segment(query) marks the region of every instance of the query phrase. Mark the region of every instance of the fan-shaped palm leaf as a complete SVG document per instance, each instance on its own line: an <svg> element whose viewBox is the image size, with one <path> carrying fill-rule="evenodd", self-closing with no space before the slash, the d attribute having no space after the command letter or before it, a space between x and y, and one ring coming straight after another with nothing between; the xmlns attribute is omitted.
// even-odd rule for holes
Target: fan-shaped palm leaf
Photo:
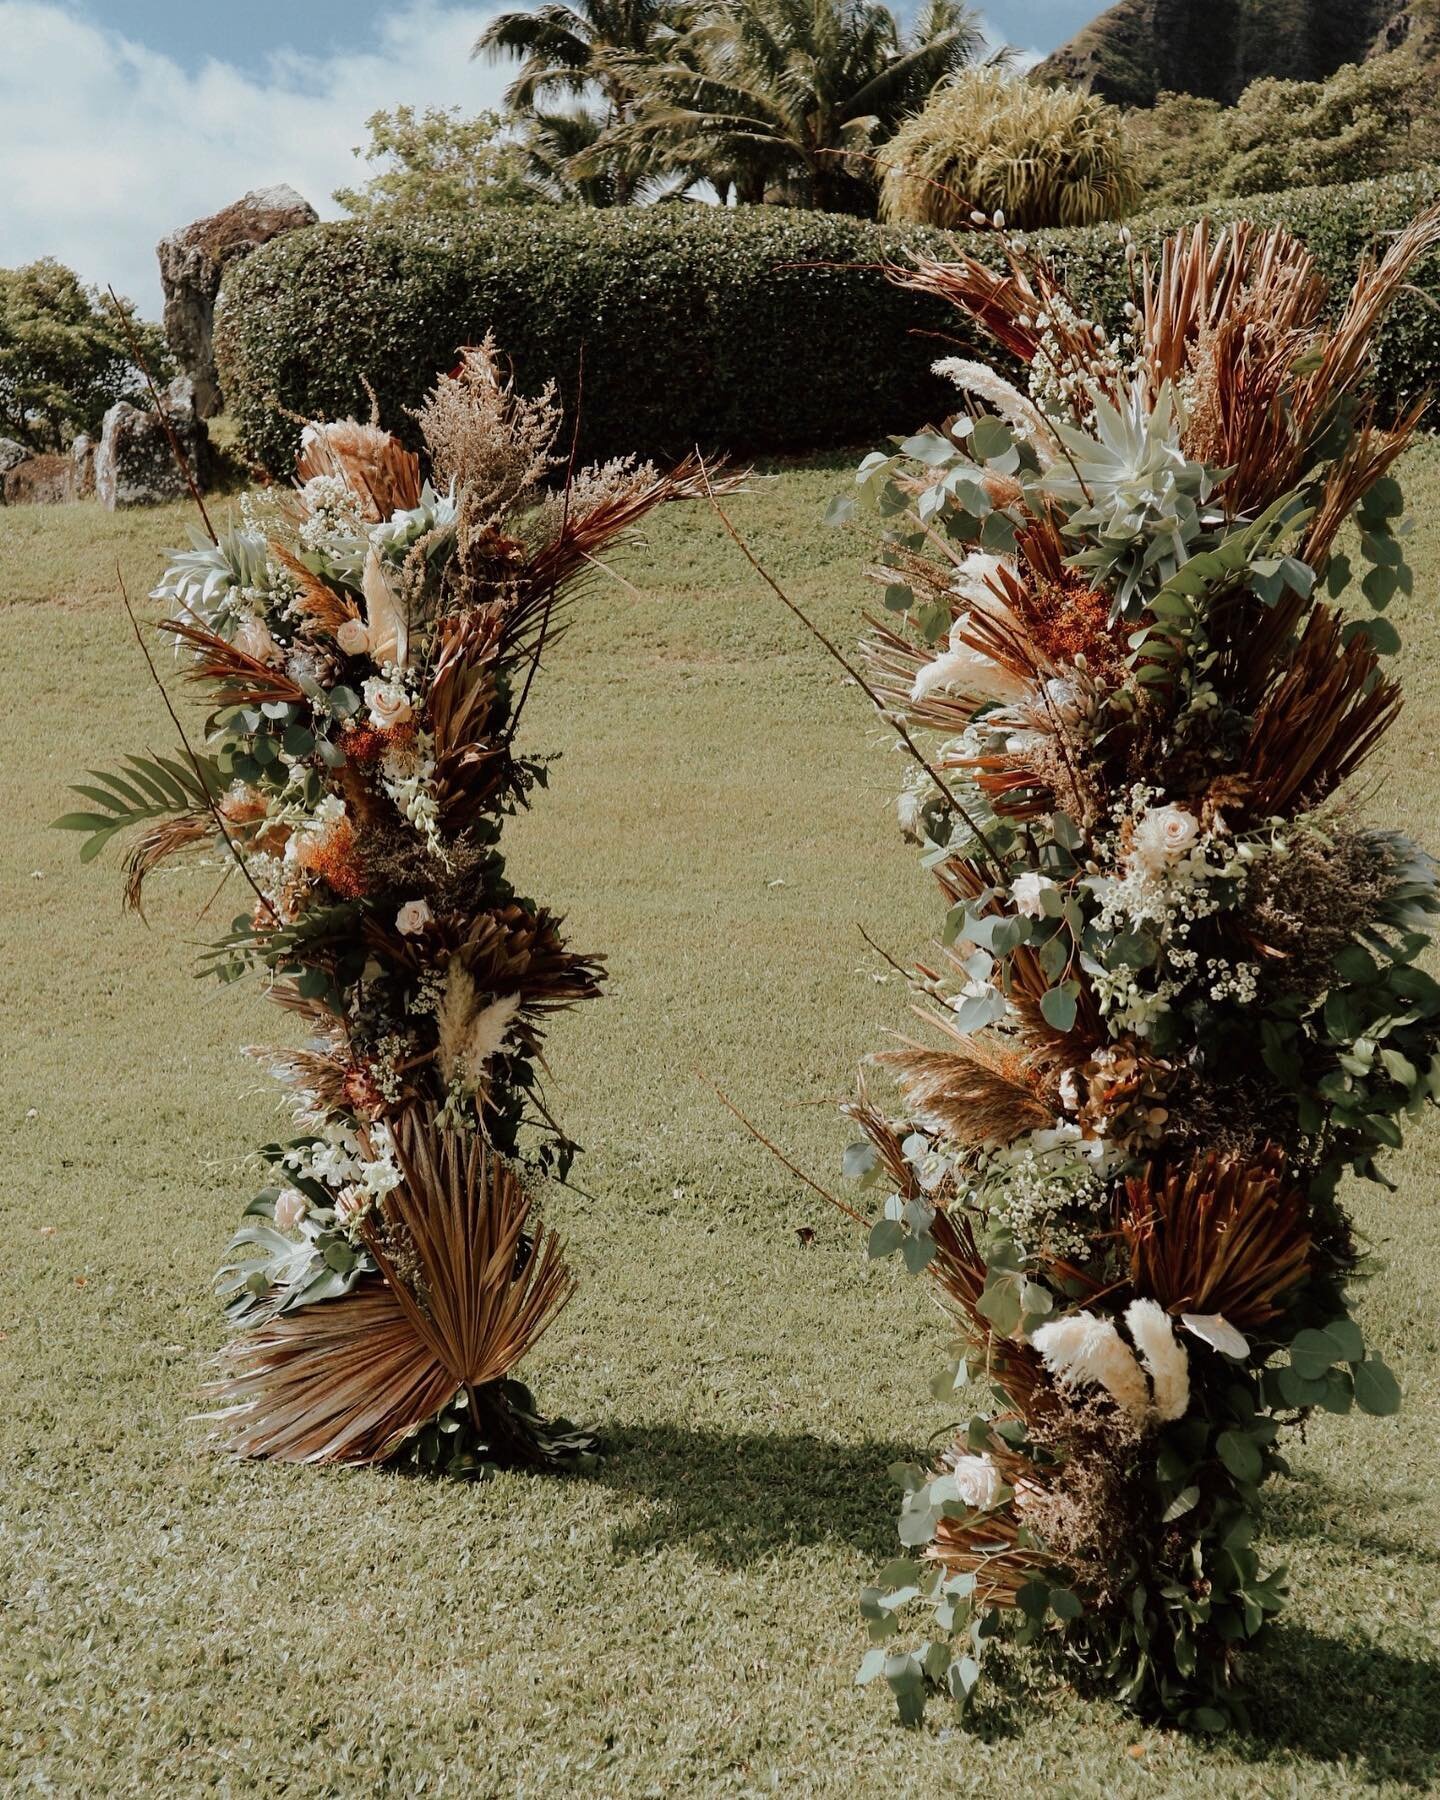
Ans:
<svg viewBox="0 0 1440 1800"><path fill-rule="evenodd" d="M343 1297L277 1317L239 1339L225 1354L228 1373L216 1390L230 1405L221 1415L224 1437L236 1453L305 1462L377 1463L386 1460L457 1397L464 1396L474 1420L505 1414L500 1430L511 1458L525 1460L525 1448L498 1388L563 1308L574 1288L554 1233L528 1227L534 1202L514 1168L472 1135L456 1134L410 1117L394 1127L402 1183L379 1204L361 1232L379 1271Z"/></svg>

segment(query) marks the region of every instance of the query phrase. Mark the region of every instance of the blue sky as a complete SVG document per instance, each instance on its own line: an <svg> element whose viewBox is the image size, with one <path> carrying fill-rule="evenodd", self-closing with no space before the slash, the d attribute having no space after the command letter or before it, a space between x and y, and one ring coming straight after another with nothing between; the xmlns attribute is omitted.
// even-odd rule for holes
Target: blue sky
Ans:
<svg viewBox="0 0 1440 1800"><path fill-rule="evenodd" d="M263 71L269 53L282 44L319 58L353 43L387 9L371 0L228 0L171 0L76 0L71 9L102 25L169 52L184 66L192 69L208 57L222 58L250 71ZM1100 9L1105 0L990 0L981 7L999 35L1019 46L1044 52L1063 42Z"/></svg>
<svg viewBox="0 0 1440 1800"><path fill-rule="evenodd" d="M469 60L469 48L500 0L219 0L0 0L0 267L54 254L92 283L112 282L154 318L160 302L154 245L166 232L219 209L251 189L287 181L325 216L337 216L332 192L366 173L354 153L371 112L401 104L479 109L499 104L506 71ZM987 0L982 9L995 36L1033 54L1053 48L1094 13L1096 0Z"/></svg>

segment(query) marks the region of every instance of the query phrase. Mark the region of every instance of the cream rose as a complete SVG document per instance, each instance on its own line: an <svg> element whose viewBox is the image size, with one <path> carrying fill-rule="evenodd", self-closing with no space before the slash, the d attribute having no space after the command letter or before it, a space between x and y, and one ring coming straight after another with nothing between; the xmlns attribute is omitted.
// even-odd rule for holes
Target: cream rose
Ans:
<svg viewBox="0 0 1440 1800"><path fill-rule="evenodd" d="M377 677L372 677L364 683L364 696L373 723L381 729L389 729L407 722L413 717L413 705L401 685L388 683Z"/></svg>
<svg viewBox="0 0 1440 1800"><path fill-rule="evenodd" d="M349 618L340 624L335 634L336 642L340 650L347 656L359 656L368 652L370 641L369 632L364 622L358 618Z"/></svg>
<svg viewBox="0 0 1440 1800"><path fill-rule="evenodd" d="M420 935L433 920L433 913L427 901L420 897L407 902L401 906L396 916L396 928L403 935Z"/></svg>
<svg viewBox="0 0 1440 1800"><path fill-rule="evenodd" d="M1146 811L1135 827L1133 838L1134 854L1143 867L1156 870L1187 855L1199 837L1199 821L1187 809L1173 805L1166 805Z"/></svg>
<svg viewBox="0 0 1440 1800"><path fill-rule="evenodd" d="M309 1211L309 1202L304 1193L294 1187L286 1187L281 1190L274 1204L274 1223L280 1231L292 1234Z"/></svg>
<svg viewBox="0 0 1440 1800"><path fill-rule="evenodd" d="M259 662L270 664L279 661L279 650L266 624L256 616L247 614L240 621L237 627L234 640L235 646L248 656Z"/></svg>

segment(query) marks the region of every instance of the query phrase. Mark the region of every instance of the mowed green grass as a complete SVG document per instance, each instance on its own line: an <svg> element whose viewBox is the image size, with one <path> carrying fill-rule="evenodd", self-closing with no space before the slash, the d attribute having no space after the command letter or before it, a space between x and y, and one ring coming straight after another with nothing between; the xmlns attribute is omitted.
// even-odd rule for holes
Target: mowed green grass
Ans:
<svg viewBox="0 0 1440 1800"><path fill-rule="evenodd" d="M947 1421L926 1390L948 1338L921 1285L864 1258L862 1235L756 1147L712 1094L707 1077L827 1183L848 1133L833 1111L862 1055L907 1020L905 991L865 947L859 926L902 959L922 948L939 915L926 880L891 825L898 763L850 687L757 581L704 507L672 510L576 614L531 701L528 746L563 751L550 792L511 835L521 885L568 912L576 943L610 956L609 996L553 1030L554 1103L587 1147L576 1193L555 1196L581 1290L527 1369L544 1405L600 1427L609 1451L593 1475L460 1486L385 1474L238 1465L211 1454L194 1416L222 1332L209 1275L256 1178L248 1157L280 1124L273 1094L239 1047L284 1036L287 1024L249 988L199 985L189 971L209 882L199 871L158 878L148 927L119 913L116 859L79 869L74 839L48 830L79 770L168 736L117 597L117 564L138 596L186 522L180 508L115 520L87 507L0 512L0 766L3 770L0 1266L0 1789L51 1793L1213 1795L1422 1791L1440 1782L1440 1237L1434 1128L1421 1129L1395 1167L1400 1191L1356 1190L1352 1202L1386 1269L1359 1297L1359 1316L1406 1386L1398 1420L1316 1418L1267 1504L1268 1551L1291 1566L1295 1601L1254 1665L1257 1736L1209 1745L1143 1727L1107 1703L1083 1704L1031 1657L1008 1658L973 1737L936 1705L923 1729L899 1729L885 1692L851 1685L863 1646L855 1593L895 1544L887 1464L918 1452ZM1417 597L1398 609L1409 704L1371 784L1370 810L1439 845L1440 457L1427 445L1410 458ZM842 641L856 634L865 540L820 523L849 458L786 469L731 508L769 567Z"/></svg>

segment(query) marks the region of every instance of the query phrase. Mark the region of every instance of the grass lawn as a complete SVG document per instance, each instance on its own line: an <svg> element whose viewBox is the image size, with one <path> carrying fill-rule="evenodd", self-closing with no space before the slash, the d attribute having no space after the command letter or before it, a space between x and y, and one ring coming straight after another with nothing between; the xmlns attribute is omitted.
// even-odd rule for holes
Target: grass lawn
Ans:
<svg viewBox="0 0 1440 1800"><path fill-rule="evenodd" d="M284 1036L287 1021L249 989L197 985L188 965L209 883L201 871L157 878L149 928L120 915L117 857L79 869L74 838L47 830L78 770L129 747L164 746L166 726L116 597L116 562L140 595L186 520L180 508L113 519L90 506L0 512L3 848L0 1339L0 1791L27 1793L495 1794L1252 1795L1425 1791L1440 1783L1440 1234L1432 1125L1395 1161L1400 1190L1351 1196L1387 1268L1359 1300L1361 1324L1404 1382L1398 1420L1316 1418L1268 1502L1268 1549L1290 1565L1295 1600L1253 1672L1258 1735L1209 1745L1145 1728L1108 1704L1084 1705L1030 1657L1010 1657L972 1737L937 1704L923 1729L898 1728L886 1692L851 1686L863 1645L855 1594L895 1544L888 1463L919 1451L946 1420L926 1391L948 1339L922 1285L864 1259L861 1234L754 1146L700 1078L701 1070L827 1182L848 1134L833 1113L859 1058L907 1016L904 989L863 945L858 924L902 959L921 948L940 914L891 821L899 763L877 738L862 701L758 583L705 509L671 510L556 647L527 717L530 745L564 751L549 794L513 834L521 886L569 911L576 943L610 954L610 997L554 1026L554 1102L584 1144L583 1194L555 1197L582 1289L527 1370L544 1405L602 1428L609 1453L593 1475L457 1486L392 1475L230 1464L209 1453L193 1414L222 1330L209 1276L256 1179L248 1154L277 1128L274 1094L238 1046ZM1366 804L1440 848L1440 448L1424 445L1409 460L1417 598L1397 607L1409 699ZM848 457L787 469L732 509L776 575L843 641L856 633L864 543L820 524Z"/></svg>

